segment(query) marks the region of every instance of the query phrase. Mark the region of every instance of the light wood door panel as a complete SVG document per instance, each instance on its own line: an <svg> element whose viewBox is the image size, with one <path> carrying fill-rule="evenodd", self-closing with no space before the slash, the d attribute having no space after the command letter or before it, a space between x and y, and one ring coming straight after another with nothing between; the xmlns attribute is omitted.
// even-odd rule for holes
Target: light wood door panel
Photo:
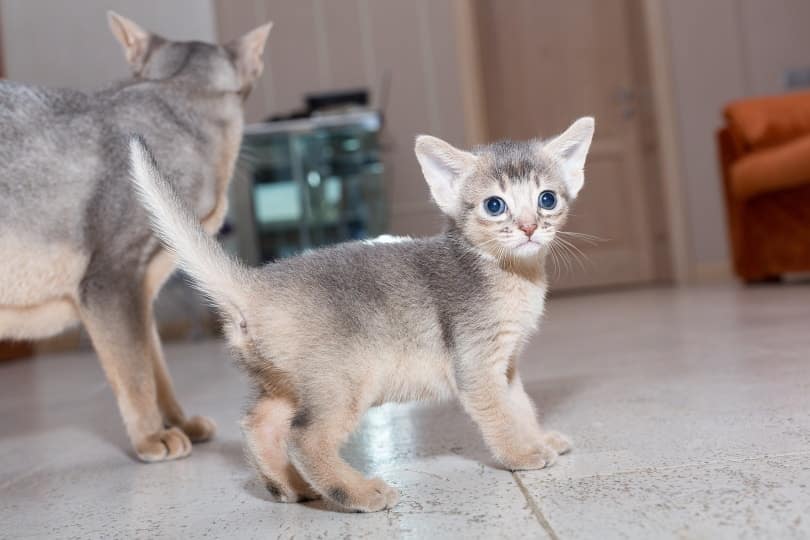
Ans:
<svg viewBox="0 0 810 540"><path fill-rule="evenodd" d="M581 241L576 244L585 255L582 267L574 260L551 278L555 288L572 288L649 282L656 278L650 208L650 182L658 180L645 173L641 110L636 98L646 81L639 80L644 70L638 69L640 43L634 38L642 33L634 29L637 1L567 0L513 0L506 2L475 0L476 24L480 47L486 117L489 139L547 137L560 132L579 116L592 115L596 117L596 133L586 166L586 182L566 229L598 236L604 240L592 245Z"/></svg>
<svg viewBox="0 0 810 540"><path fill-rule="evenodd" d="M2 23L2 19L0 19L0 78L4 78L4 61L3 44ZM0 13L0 17L2 17L2 13ZM0 9L2 9L2 6L0 6Z"/></svg>

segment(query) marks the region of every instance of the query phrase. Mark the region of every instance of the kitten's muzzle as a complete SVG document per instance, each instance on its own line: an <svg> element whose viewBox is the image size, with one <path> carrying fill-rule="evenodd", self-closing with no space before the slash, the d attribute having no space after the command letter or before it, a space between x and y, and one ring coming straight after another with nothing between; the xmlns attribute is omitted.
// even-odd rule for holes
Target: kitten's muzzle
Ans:
<svg viewBox="0 0 810 540"><path fill-rule="evenodd" d="M525 233L527 237L531 238L534 232L537 230L538 226L535 222L530 224L519 224L518 228Z"/></svg>

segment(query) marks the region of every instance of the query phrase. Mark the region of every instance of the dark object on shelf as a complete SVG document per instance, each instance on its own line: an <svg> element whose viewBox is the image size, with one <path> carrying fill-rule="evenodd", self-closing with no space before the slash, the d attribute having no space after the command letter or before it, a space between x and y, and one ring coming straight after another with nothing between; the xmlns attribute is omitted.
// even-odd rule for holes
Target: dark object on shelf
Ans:
<svg viewBox="0 0 810 540"><path fill-rule="evenodd" d="M286 114L280 114L269 117L265 122L274 122L306 118L313 116L313 114L328 111L334 111L355 110L359 108L365 109L368 105L369 101L369 92L365 89L352 89L348 90L342 90L325 92L313 93L305 95L305 108L296 110Z"/></svg>
<svg viewBox="0 0 810 540"><path fill-rule="evenodd" d="M309 111L313 112L327 110L332 110L336 108L343 108L348 106L365 107L368 105L368 91L364 89L336 91L309 94L305 96L307 106Z"/></svg>

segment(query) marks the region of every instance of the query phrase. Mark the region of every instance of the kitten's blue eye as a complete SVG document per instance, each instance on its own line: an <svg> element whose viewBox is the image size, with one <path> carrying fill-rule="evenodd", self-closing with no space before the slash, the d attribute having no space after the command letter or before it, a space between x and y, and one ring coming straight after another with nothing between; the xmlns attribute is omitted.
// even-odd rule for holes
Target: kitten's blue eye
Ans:
<svg viewBox="0 0 810 540"><path fill-rule="evenodd" d="M555 193L552 191L543 191L540 195L538 199L538 204L541 209L547 210L551 210L555 208L557 203L557 199Z"/></svg>
<svg viewBox="0 0 810 540"><path fill-rule="evenodd" d="M497 216L502 214L506 211L507 206L505 202L502 198L498 197L488 197L484 202L484 206L486 210L489 214L493 216Z"/></svg>

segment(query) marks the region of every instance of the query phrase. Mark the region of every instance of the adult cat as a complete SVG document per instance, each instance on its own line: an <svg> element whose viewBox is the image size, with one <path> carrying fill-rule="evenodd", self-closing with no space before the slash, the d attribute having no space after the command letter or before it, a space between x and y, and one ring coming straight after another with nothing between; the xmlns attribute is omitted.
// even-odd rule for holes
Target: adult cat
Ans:
<svg viewBox="0 0 810 540"><path fill-rule="evenodd" d="M110 11L108 24L123 48L134 77L91 94L0 81L0 338L34 339L53 335L76 323L84 323L115 395L130 439L140 460L158 461L188 456L192 442L208 440L216 429L211 419L185 416L176 399L161 351L151 303L176 264L152 233L146 213L132 191L128 178L128 134L138 132L156 149L168 177L209 235L220 229L227 207L227 189L239 150L243 124L243 102L263 68L262 55L271 24L267 24L224 46L199 42L174 42L148 32L133 22Z"/></svg>

